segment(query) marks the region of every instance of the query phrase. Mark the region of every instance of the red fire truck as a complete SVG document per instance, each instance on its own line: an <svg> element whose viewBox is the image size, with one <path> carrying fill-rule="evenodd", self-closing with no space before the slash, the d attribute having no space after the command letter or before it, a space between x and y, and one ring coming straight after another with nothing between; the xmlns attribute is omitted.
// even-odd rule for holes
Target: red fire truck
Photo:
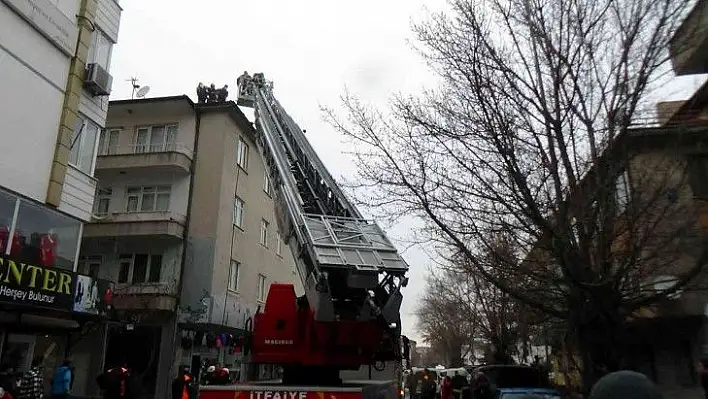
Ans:
<svg viewBox="0 0 708 399"><path fill-rule="evenodd" d="M256 119L257 143L270 175L276 207L276 218L281 232L293 254L305 294L298 297L292 284L271 284L263 311L254 316L251 331L245 342L245 353L250 365L279 365L284 374L278 382L257 382L228 386L200 386L200 399L353 399L357 398L392 399L400 395L402 361L408 357L407 339L401 335L400 312L402 297L401 289L407 285L408 266L377 224L364 218L343 193L310 145L303 132L274 97L272 82L266 81L262 72L249 77L246 73L239 78L239 105L254 108ZM371 378L348 380L341 375L368 368L388 371L382 381Z"/></svg>

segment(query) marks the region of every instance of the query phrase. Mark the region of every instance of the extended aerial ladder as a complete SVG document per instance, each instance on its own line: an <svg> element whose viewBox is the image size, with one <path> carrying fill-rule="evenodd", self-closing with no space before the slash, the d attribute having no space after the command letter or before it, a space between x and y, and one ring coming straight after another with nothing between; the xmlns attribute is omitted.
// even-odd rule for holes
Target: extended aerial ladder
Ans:
<svg viewBox="0 0 708 399"><path fill-rule="evenodd" d="M408 266L377 224L364 218L343 193L309 143L302 131L274 96L272 82L266 80L262 73L239 78L239 105L254 108L258 148L264 159L271 178L278 225L284 239L292 251L305 293L304 297L296 298L293 285L287 284L271 284L263 311L254 317L251 353L253 363L282 365L284 370L284 381L291 384L332 383L338 379L340 370L357 369L361 366L401 360L402 354L400 311L402 299L401 288L406 286Z"/></svg>

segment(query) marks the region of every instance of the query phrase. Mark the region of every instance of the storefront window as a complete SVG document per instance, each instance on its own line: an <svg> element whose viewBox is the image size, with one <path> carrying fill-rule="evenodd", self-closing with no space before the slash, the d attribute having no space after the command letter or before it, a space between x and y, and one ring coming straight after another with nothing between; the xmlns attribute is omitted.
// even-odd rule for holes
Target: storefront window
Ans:
<svg viewBox="0 0 708 399"><path fill-rule="evenodd" d="M7 245L10 241L9 237L12 226L12 222L14 214L17 199L18 198L7 193L0 191L0 255L4 255L7 249Z"/></svg>
<svg viewBox="0 0 708 399"><path fill-rule="evenodd" d="M79 238L81 222L64 215L23 200L20 205L18 217L16 224L15 236L19 238L20 248L12 255L23 262L46 267L56 267L67 270L73 270Z"/></svg>

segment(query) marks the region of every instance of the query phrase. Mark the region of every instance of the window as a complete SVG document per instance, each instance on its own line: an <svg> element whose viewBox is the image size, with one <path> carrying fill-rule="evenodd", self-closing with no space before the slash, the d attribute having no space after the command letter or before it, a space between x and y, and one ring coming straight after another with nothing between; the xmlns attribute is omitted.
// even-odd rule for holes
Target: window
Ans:
<svg viewBox="0 0 708 399"><path fill-rule="evenodd" d="M276 254L280 256L281 254L282 256L282 238L279 231L276 233L275 240L276 238Z"/></svg>
<svg viewBox="0 0 708 399"><path fill-rule="evenodd" d="M261 302L265 302L266 292L266 278L264 275L260 274L258 275L257 294L257 300Z"/></svg>
<svg viewBox="0 0 708 399"><path fill-rule="evenodd" d="M171 190L171 186L145 186L143 187L128 187L126 191L127 200L126 203L126 212L132 212L169 211Z"/></svg>
<svg viewBox="0 0 708 399"><path fill-rule="evenodd" d="M85 274L93 278L93 279L97 279L99 274L99 270L102 262L102 255L97 255L95 256L82 256L79 260L78 268L78 272Z"/></svg>
<svg viewBox="0 0 708 399"><path fill-rule="evenodd" d="M246 170L248 165L248 156L249 148L243 138L239 138L237 149L237 164L244 170Z"/></svg>
<svg viewBox="0 0 708 399"><path fill-rule="evenodd" d="M76 121L74 130L72 135L70 152L69 163L86 174L92 175L95 161L96 144L99 128L96 124L81 115L79 115Z"/></svg>
<svg viewBox="0 0 708 399"><path fill-rule="evenodd" d="M103 32L98 29L94 29L92 36L92 42L89 49L88 62L91 63L96 63L102 66L106 71L110 71L110 63L113 43Z"/></svg>
<svg viewBox="0 0 708 399"><path fill-rule="evenodd" d="M138 127L135 134L134 145L134 153L147 153L173 151L174 149L178 128L178 124L170 124L168 125L159 125Z"/></svg>
<svg viewBox="0 0 708 399"><path fill-rule="evenodd" d="M629 182L628 173L625 171L616 178L615 184L615 195L616 211L621 214L626 209L630 199L630 186Z"/></svg>
<svg viewBox="0 0 708 399"><path fill-rule="evenodd" d="M264 173L264 177L263 190L266 194L270 196L271 194L271 186L269 173L267 169L266 169Z"/></svg>
<svg viewBox="0 0 708 399"><path fill-rule="evenodd" d="M232 260L230 264L228 284L228 289L235 292L238 291L238 281L239 277L240 263L236 261Z"/></svg>
<svg viewBox="0 0 708 399"><path fill-rule="evenodd" d="M261 222L260 239L260 243L265 246L267 247L268 237L268 228L269 224L266 220L262 220Z"/></svg>
<svg viewBox="0 0 708 399"><path fill-rule="evenodd" d="M20 200L16 219L13 226L10 218L10 227L2 245L6 255L21 262L39 266L52 267L73 271L77 254L78 245L80 238L79 234L81 222L32 202ZM9 241L7 237L14 237Z"/></svg>
<svg viewBox="0 0 708 399"><path fill-rule="evenodd" d="M100 134L99 141L98 151L98 155L113 155L118 153L118 146L120 131L119 129L108 129L110 130L103 129Z"/></svg>
<svg viewBox="0 0 708 399"><path fill-rule="evenodd" d="M234 201L233 222L234 225L240 228L243 228L244 214L244 202L240 198L236 197Z"/></svg>
<svg viewBox="0 0 708 399"><path fill-rule="evenodd" d="M128 284L155 283L160 281L162 265L162 254L121 254L119 257L119 267L118 284Z"/></svg>
<svg viewBox="0 0 708 399"><path fill-rule="evenodd" d="M97 190L97 194L96 199L94 205L94 214L101 216L106 215L110 212L110 202L112 194L112 188L103 188L99 187Z"/></svg>

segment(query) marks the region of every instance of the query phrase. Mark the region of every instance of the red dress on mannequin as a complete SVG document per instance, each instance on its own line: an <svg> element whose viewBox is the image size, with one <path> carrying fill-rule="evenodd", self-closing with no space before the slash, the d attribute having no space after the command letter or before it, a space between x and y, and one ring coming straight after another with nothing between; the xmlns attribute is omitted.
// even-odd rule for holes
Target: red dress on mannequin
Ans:
<svg viewBox="0 0 708 399"><path fill-rule="evenodd" d="M41 237L40 241L39 256L39 262L41 266L49 267L53 267L55 264L58 244L58 240L55 234L46 234Z"/></svg>
<svg viewBox="0 0 708 399"><path fill-rule="evenodd" d="M4 255L9 241L9 229L6 227L0 227L0 255ZM12 246L10 256L19 256L21 252L22 247L21 242L21 236L18 231L13 234Z"/></svg>

